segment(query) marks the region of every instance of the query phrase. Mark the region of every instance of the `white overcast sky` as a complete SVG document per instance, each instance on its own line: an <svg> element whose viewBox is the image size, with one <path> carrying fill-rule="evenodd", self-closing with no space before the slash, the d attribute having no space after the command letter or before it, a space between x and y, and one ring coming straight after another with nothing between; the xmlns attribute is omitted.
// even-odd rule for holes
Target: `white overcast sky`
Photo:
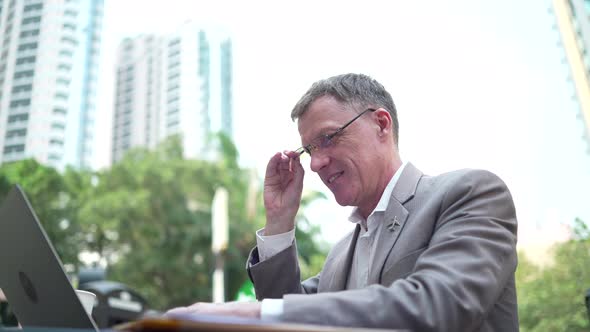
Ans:
<svg viewBox="0 0 590 332"><path fill-rule="evenodd" d="M568 80L568 69L548 0L350 1L253 1L106 0L97 127L96 167L104 167L109 163L114 84L114 60L117 47L122 39L145 33L164 33L173 30L187 20L222 25L232 33L234 45L234 112L235 138L244 166L256 167L262 176L268 158L276 151L298 147L300 143L296 128L289 116L292 106L315 80L342 73L359 72L369 74L384 84L396 101L400 123L400 147L403 160L412 162L425 173L434 174L465 167L488 169L500 175L508 184L515 199L520 226L520 242L535 238L535 227L570 222L578 216L590 223L590 158L571 84ZM346 220L349 209L339 208L314 174L307 170L305 187L325 191L330 199L315 203L310 209L309 218L324 227L325 240L332 242L351 229Z"/></svg>

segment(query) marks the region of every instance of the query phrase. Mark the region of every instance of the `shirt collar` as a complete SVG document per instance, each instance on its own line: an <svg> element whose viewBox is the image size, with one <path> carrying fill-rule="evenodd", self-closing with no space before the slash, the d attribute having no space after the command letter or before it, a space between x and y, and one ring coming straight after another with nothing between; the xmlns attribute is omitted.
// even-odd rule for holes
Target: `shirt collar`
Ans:
<svg viewBox="0 0 590 332"><path fill-rule="evenodd" d="M387 208L390 198L392 192L401 174L407 163L403 162L399 169L395 173L390 180L383 193L376 207L371 213L367 219L377 212L384 212ZM367 230L367 221L361 215L358 207L355 207L351 213L348 219L353 223L361 224Z"/></svg>

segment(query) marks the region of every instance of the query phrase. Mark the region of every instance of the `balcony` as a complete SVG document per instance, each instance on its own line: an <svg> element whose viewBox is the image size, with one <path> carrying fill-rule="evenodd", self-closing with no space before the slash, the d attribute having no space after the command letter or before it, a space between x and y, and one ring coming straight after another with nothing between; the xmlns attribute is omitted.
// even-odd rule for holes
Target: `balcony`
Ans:
<svg viewBox="0 0 590 332"><path fill-rule="evenodd" d="M14 136L9 138L5 138L4 143L4 145L10 145L25 144L26 140L26 135L24 136Z"/></svg>
<svg viewBox="0 0 590 332"><path fill-rule="evenodd" d="M22 37L19 40L19 44L33 43L38 42L39 38L38 37L40 36L36 35L28 35L30 36Z"/></svg>
<svg viewBox="0 0 590 332"><path fill-rule="evenodd" d="M19 92L13 92L10 99L15 100L30 99L31 97L31 91L23 91ZM30 106L26 106L27 108Z"/></svg>
<svg viewBox="0 0 590 332"><path fill-rule="evenodd" d="M28 106L24 106L10 107L9 110L9 114L12 115L25 113L29 113L30 109L30 105L26 105Z"/></svg>
<svg viewBox="0 0 590 332"><path fill-rule="evenodd" d="M36 49L30 49L20 50L17 52L17 56L20 58L21 57L36 56L38 52L39 51L35 48Z"/></svg>
<svg viewBox="0 0 590 332"><path fill-rule="evenodd" d="M6 127L7 131L10 130L26 129L28 126L28 122L26 121L17 121L19 122L8 123Z"/></svg>
<svg viewBox="0 0 590 332"><path fill-rule="evenodd" d="M24 151L20 151L22 152L14 152L4 153L2 159L2 160L4 163L9 162L16 161L20 160L25 159L25 155Z"/></svg>
<svg viewBox="0 0 590 332"><path fill-rule="evenodd" d="M13 85L18 85L31 84L33 83L34 77L32 76L27 76L25 77L15 78L13 81Z"/></svg>
<svg viewBox="0 0 590 332"><path fill-rule="evenodd" d="M35 68L35 62L31 62L27 63L18 64L15 66L15 70L16 72L21 71L30 70L34 70Z"/></svg>

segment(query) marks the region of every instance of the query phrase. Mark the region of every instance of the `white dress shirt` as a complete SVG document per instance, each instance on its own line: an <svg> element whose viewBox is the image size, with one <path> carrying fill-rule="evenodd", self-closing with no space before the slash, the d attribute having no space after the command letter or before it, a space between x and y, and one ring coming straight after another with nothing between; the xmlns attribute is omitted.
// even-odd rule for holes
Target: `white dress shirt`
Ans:
<svg viewBox="0 0 590 332"><path fill-rule="evenodd" d="M360 215L358 207L355 207L349 217L349 221L362 225L360 231L357 241L350 273L347 284L347 289L357 289L366 287L368 282L368 277L371 267L370 265L374 258L377 239L382 228L384 214L387 208L391 194L406 164L405 161L390 180L383 193L377 205L366 220ZM261 262L288 248L293 243L295 235L295 229L281 234L264 236L264 228L256 232L259 260ZM283 299L263 299L261 305L261 318L264 320L280 320L283 312Z"/></svg>

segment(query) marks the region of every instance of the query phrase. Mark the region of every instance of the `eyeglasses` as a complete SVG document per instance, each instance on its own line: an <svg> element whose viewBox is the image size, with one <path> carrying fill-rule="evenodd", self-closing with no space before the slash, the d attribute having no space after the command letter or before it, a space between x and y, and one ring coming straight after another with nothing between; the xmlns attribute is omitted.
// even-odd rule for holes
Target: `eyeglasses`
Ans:
<svg viewBox="0 0 590 332"><path fill-rule="evenodd" d="M333 145L333 139L337 136L347 127L364 114L368 112L374 112L376 109L368 108L356 116L351 120L339 128L334 132L329 134L325 134L318 137L311 143L301 147L294 151L300 155L307 152L311 156L314 151L321 149L327 148Z"/></svg>

